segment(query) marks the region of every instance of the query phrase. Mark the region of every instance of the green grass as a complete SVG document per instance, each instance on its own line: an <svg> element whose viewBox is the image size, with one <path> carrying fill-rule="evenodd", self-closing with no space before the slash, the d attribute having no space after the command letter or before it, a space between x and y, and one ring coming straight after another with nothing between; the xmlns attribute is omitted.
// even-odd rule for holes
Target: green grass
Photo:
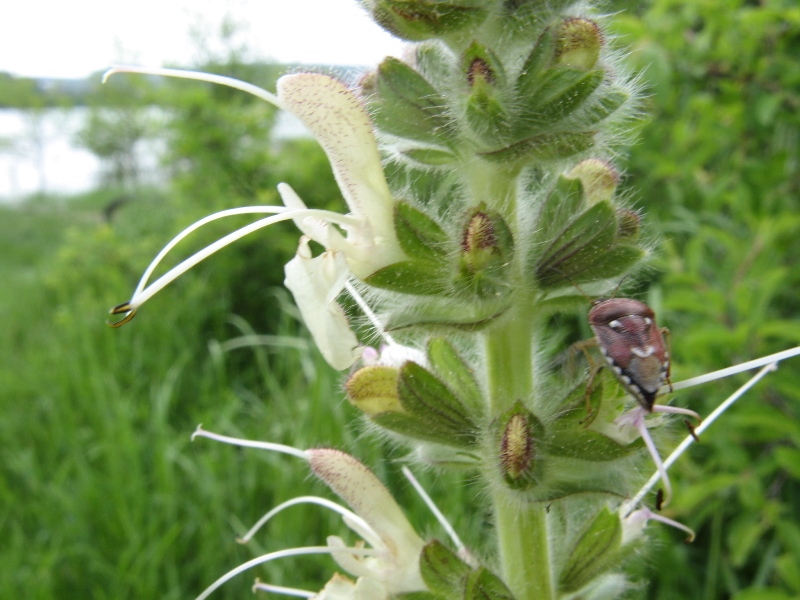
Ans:
<svg viewBox="0 0 800 600"><path fill-rule="evenodd" d="M214 288L211 272L233 262L232 256L211 259L207 268L188 275L150 303L128 326L113 331L104 324L107 308L127 297L154 250L141 240L160 237L148 230L169 212L154 196L127 210L118 223L106 224L97 216L103 198L81 198L55 208L50 204L2 210L0 232L3 247L0 343L0 435L4 441L0 463L0 496L3 500L0 598L192 598L227 570L260 553L294 546L323 544L326 534L343 534L341 522L317 507L295 507L278 518L247 547L233 541L268 509L299 494L329 494L298 459L226 446L202 438L192 444L189 438L197 424L222 433L307 447L320 444L351 450L385 478L396 482L399 465L382 459L389 454L384 444L364 435L350 406L343 399L340 376L325 365L298 324L297 314L284 290L270 291L280 309L271 313L272 334L291 340L292 348L261 346L225 350L225 342L252 333L246 321L227 312L235 289ZM248 594L255 576L274 583L318 589L334 571L333 561L323 557L286 560L257 570L226 585L215 597L232 598ZM470 538L481 534L480 519L469 526L458 507L474 502L467 487L437 479L452 491L441 504ZM394 488L420 531L442 535L421 502L405 484ZM141 232L132 225L138 212L150 216ZM430 487L435 478L422 476Z"/></svg>

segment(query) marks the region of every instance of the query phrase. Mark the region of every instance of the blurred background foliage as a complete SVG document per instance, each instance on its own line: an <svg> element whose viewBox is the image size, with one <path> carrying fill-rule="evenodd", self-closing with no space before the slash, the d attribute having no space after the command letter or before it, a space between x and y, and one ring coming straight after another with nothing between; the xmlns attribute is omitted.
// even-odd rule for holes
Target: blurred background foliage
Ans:
<svg viewBox="0 0 800 600"><path fill-rule="evenodd" d="M420 532L444 537L421 502L397 476L396 456L383 442L365 434L341 392L341 377L321 361L282 286L283 266L296 249L297 235L291 226L270 228L217 254L154 298L129 326L112 332L102 323L106 309L126 299L149 261L177 231L212 211L239 205L277 203L276 184L287 180L312 207L336 208L342 205L323 152L308 138L274 139L275 112L268 106L239 92L198 83L123 76L88 95L94 109L80 140L109 165L107 186L79 197L36 197L18 206L0 205L0 432L4 441L0 463L1 598L191 598L227 570L261 552L320 543L329 532L342 533L339 521L315 507L294 507L247 547L234 542L264 511L293 496L326 493L294 459L188 439L196 424L224 433L306 447L319 443L351 450L387 480ZM625 186L658 244L650 270L638 276L633 294L649 302L672 332L674 381L800 344L797 293L800 280L800 9L794 0L655 1L610 3L615 43L631 49L629 60L647 83L646 119L625 161ZM698 529L698 541L687 547L674 532L654 526L650 551L630 566L643 583L630 597L777 600L800 597L800 364L788 362L739 402L674 468L675 500L667 513ZM468 542L485 536L478 492L462 482L422 473L422 481ZM334 570L331 560L320 558L278 562L252 574L274 583L313 589ZM171 182L165 189L139 184L129 147L147 135L162 138ZM238 51L207 59L200 69L236 76L271 89L284 66L247 63ZM676 401L706 414L746 377L741 376L680 394ZM206 227L177 248L182 257L249 220L231 218ZM17 103L34 108L55 103L12 81ZM253 577L245 575L226 585L214 597L233 598L248 594Z"/></svg>

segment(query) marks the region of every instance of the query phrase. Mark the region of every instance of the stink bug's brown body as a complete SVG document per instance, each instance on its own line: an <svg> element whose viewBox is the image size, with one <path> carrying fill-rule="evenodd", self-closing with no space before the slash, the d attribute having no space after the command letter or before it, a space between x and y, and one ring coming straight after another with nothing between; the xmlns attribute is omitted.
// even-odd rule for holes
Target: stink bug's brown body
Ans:
<svg viewBox="0 0 800 600"><path fill-rule="evenodd" d="M665 383L669 384L670 358L663 334L669 331L656 325L654 311L644 303L630 298L613 298L594 301L588 317L590 326L596 337L596 343L616 377L625 388L647 412L652 412L658 391Z"/></svg>

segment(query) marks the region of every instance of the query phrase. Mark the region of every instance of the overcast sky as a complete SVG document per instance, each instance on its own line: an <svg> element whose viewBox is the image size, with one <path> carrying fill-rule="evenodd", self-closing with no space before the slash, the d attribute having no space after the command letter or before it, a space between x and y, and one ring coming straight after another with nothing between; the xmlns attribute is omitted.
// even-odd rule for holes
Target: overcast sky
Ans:
<svg viewBox="0 0 800 600"><path fill-rule="evenodd" d="M243 26L238 39L246 43L254 58L313 64L372 65L388 54L399 55L400 43L371 22L354 0L76 0L12 0L6 7L0 23L0 70L21 76L82 77L116 63L132 63L150 66L169 64L188 65L199 58L197 44L192 41L191 30L217 32L226 13Z"/></svg>

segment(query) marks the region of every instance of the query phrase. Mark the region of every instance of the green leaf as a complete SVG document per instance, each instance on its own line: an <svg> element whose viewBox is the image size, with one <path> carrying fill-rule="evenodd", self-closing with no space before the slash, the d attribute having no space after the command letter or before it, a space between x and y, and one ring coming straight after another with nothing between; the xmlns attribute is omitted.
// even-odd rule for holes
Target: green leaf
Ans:
<svg viewBox="0 0 800 600"><path fill-rule="evenodd" d="M618 110L630 97L628 93L617 91L613 91L606 93L599 93L597 98L586 106L581 119L581 124L585 126L592 126L602 121Z"/></svg>
<svg viewBox="0 0 800 600"><path fill-rule="evenodd" d="M374 0L366 5L371 12L374 19L379 25L394 35L405 40L418 41L454 33L479 24L488 14L486 9L481 6L480 0L463 0L456 2L441 0Z"/></svg>
<svg viewBox="0 0 800 600"><path fill-rule="evenodd" d="M559 588L565 592L572 592L580 589L600 574L619 563L622 557L620 554L622 533L619 515L603 508L583 533L574 547L559 579Z"/></svg>
<svg viewBox="0 0 800 600"><path fill-rule="evenodd" d="M368 285L397 292L416 295L441 295L447 293L448 288L440 266L428 261L402 261L380 269L364 280Z"/></svg>
<svg viewBox="0 0 800 600"><path fill-rule="evenodd" d="M417 310L392 315L386 326L388 331L395 331L419 327L424 329L428 332L450 332L454 331L471 332L479 331L491 325L508 310L508 305L503 306L498 310L494 303L482 311L480 306L473 314L454 314L451 307L436 307L430 308L422 307L422 314Z"/></svg>
<svg viewBox="0 0 800 600"><path fill-rule="evenodd" d="M432 592L445 598L462 598L466 580L472 569L454 553L437 540L433 540L424 547L420 559L420 572L424 582Z"/></svg>
<svg viewBox="0 0 800 600"><path fill-rule="evenodd" d="M439 595L429 592L425 592L422 591L418 592L413 592L404 594L400 594L393 596L398 600L445 600Z"/></svg>
<svg viewBox="0 0 800 600"><path fill-rule="evenodd" d="M578 216L560 233L556 236L540 258L536 267L536 278L543 287L552 287L569 281L571 277L586 270L588 264L593 263L600 258L599 253L606 251L613 242L617 227L615 212L609 202L599 202Z"/></svg>
<svg viewBox="0 0 800 600"><path fill-rule="evenodd" d="M466 588L463 596L464 600L514 600L513 594L499 577L484 567L479 567L468 576L467 581Z"/></svg>
<svg viewBox="0 0 800 600"><path fill-rule="evenodd" d="M384 412L370 417L371 421L383 428L411 438L461 448L468 447L474 443L474 436L466 434L460 429L452 427L452 423L444 422L439 422L429 419L421 418L415 415L395 412Z"/></svg>
<svg viewBox="0 0 800 600"><path fill-rule="evenodd" d="M602 252L596 254L593 260L589 260L583 264L582 268L578 268L572 271L573 275L572 279L576 282L596 281L620 275L628 270L645 256L645 252L640 248L628 245L618 244Z"/></svg>
<svg viewBox="0 0 800 600"><path fill-rule="evenodd" d="M524 102L525 97L532 97L537 88L541 83L540 75L542 71L553 59L555 48L553 27L549 27L542 33L525 62L516 83L516 90L517 96Z"/></svg>
<svg viewBox="0 0 800 600"><path fill-rule="evenodd" d="M412 160L426 165L437 166L441 166L453 164L457 161L457 156L448 151L429 148L413 148L404 150L403 149L402 154Z"/></svg>
<svg viewBox="0 0 800 600"><path fill-rule="evenodd" d="M534 102L523 108L518 117L525 125L528 132L544 127L550 126L571 114L581 106L584 102L599 86L602 82L605 75L603 70L579 71L580 77L576 77L570 72L575 70L567 68L567 72L554 79L552 87L540 89Z"/></svg>
<svg viewBox="0 0 800 600"><path fill-rule="evenodd" d="M377 95L372 98L374 109L373 113L374 122L379 129L398 136L431 143L441 144L451 142L454 136L452 125L448 116L446 101L424 77L407 64L390 56L378 68L376 79Z"/></svg>
<svg viewBox="0 0 800 600"><path fill-rule="evenodd" d="M444 230L432 219L406 202L398 202L395 204L394 219L395 229L399 242L405 253L415 261L420 260L428 261L439 264L446 258L448 237Z"/></svg>
<svg viewBox="0 0 800 600"><path fill-rule="evenodd" d="M537 216L536 222L537 226L533 239L533 247L539 247L552 240L553 231L557 231L566 227L567 223L583 210L586 204L583 187L581 180L569 178L561 175L557 180L555 185L542 203Z"/></svg>
<svg viewBox="0 0 800 600"><path fill-rule="evenodd" d="M545 133L537 135L497 150L479 153L481 157L493 162L502 163L508 163L558 160L571 157L590 148L594 145L594 132L573 132Z"/></svg>
<svg viewBox="0 0 800 600"><path fill-rule="evenodd" d="M428 345L428 358L431 365L441 379L460 399L472 414L482 414L485 409L483 395L474 377L474 370L469 367L451 344L445 338L432 338Z"/></svg>
<svg viewBox="0 0 800 600"><path fill-rule="evenodd" d="M465 407L461 403L445 384L422 366L410 361L405 363L401 369L398 384L398 389L402 405L407 412L455 431L470 435L474 433L475 427L466 413Z"/></svg>

